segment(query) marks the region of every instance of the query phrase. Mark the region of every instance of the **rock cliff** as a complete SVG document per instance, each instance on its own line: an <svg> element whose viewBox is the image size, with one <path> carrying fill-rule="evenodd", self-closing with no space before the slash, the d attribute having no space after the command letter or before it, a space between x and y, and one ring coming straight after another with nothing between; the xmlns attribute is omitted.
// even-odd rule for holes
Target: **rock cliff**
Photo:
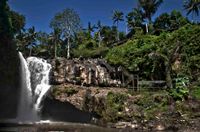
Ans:
<svg viewBox="0 0 200 132"><path fill-rule="evenodd" d="M101 59L92 59L84 60L78 59L68 60L64 58L59 58L51 60L52 67L51 82L53 84L57 84L70 83L88 86L94 85L103 86L117 86L121 85L121 83L120 79L117 75L117 70L113 67L111 66L105 61Z"/></svg>

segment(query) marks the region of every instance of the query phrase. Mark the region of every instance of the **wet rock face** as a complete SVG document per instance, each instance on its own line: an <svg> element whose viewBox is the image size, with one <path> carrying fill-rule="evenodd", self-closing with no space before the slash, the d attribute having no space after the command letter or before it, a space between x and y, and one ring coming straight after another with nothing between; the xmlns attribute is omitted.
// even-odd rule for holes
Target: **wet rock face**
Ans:
<svg viewBox="0 0 200 132"><path fill-rule="evenodd" d="M70 83L76 84L89 86L93 85L104 86L118 86L122 83L121 82L116 76L116 70L103 60L101 59L96 59L80 60L78 59L68 60L64 58L58 58L51 61L52 67L51 83L54 84L62 84L67 82Z"/></svg>

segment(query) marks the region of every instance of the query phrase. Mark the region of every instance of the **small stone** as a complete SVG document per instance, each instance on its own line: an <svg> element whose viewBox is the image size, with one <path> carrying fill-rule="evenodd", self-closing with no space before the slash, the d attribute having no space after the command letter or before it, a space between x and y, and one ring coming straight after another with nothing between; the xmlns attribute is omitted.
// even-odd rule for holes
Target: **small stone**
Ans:
<svg viewBox="0 0 200 132"><path fill-rule="evenodd" d="M128 112L129 112L130 109L126 107L125 106L125 111Z"/></svg>
<svg viewBox="0 0 200 132"><path fill-rule="evenodd" d="M160 124L158 125L157 125L155 129L159 131L162 131L166 128L162 125Z"/></svg>
<svg viewBox="0 0 200 132"><path fill-rule="evenodd" d="M139 126L136 124L131 124L131 128L137 128Z"/></svg>

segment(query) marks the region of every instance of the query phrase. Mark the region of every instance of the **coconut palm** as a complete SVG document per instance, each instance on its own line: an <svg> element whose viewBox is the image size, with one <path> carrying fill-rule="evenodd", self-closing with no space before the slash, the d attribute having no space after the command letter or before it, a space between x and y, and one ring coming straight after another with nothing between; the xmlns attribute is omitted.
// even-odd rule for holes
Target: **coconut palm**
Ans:
<svg viewBox="0 0 200 132"><path fill-rule="evenodd" d="M115 23L118 29L118 26L120 21L124 21L123 16L124 15L123 12L119 11L114 11L112 18L114 25ZM117 33L117 39L119 42L119 30Z"/></svg>
<svg viewBox="0 0 200 132"><path fill-rule="evenodd" d="M61 31L58 29L53 29L55 30L51 33L49 38L52 43L53 43L54 47L54 58L57 58L57 49L58 45L63 41L59 38L61 38Z"/></svg>
<svg viewBox="0 0 200 132"><path fill-rule="evenodd" d="M129 12L127 16L126 16L128 28L131 30L132 30L136 27L142 27L143 20L142 13L141 9L139 8L134 8L132 12L131 10L130 14Z"/></svg>
<svg viewBox="0 0 200 132"><path fill-rule="evenodd" d="M156 12L158 8L161 4L163 1L164 0L138 0L139 7L142 9L143 13L143 17L149 21L146 23L146 32L148 32L148 22L151 23L152 23L152 17Z"/></svg>
<svg viewBox="0 0 200 132"><path fill-rule="evenodd" d="M96 26L91 24L91 22L88 22L87 33L88 31L89 38L91 38L92 34L91 36L92 31L93 33L97 27Z"/></svg>
<svg viewBox="0 0 200 132"><path fill-rule="evenodd" d="M184 2L184 8L187 12L187 16L188 15L192 13L192 22L194 19L194 15L198 16L199 14L200 4L200 0L188 0Z"/></svg>

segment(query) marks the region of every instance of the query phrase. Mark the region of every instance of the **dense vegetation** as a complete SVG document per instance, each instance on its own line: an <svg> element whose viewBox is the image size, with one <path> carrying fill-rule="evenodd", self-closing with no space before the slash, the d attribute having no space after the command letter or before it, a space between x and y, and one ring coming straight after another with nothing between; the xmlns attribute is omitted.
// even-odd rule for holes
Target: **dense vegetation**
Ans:
<svg viewBox="0 0 200 132"><path fill-rule="evenodd" d="M131 40L120 46L111 49L106 56L106 59L111 63L115 65L123 65L127 69L132 72L139 75L145 79L158 80L163 79L168 71L166 71L167 65L170 65L171 73L175 78L180 75L184 75L189 76L193 81L198 79L200 59L199 56L199 49L200 37L198 37L200 34L200 29L199 25L191 25L189 24L171 33L163 33L158 36L152 35L142 35Z"/></svg>

